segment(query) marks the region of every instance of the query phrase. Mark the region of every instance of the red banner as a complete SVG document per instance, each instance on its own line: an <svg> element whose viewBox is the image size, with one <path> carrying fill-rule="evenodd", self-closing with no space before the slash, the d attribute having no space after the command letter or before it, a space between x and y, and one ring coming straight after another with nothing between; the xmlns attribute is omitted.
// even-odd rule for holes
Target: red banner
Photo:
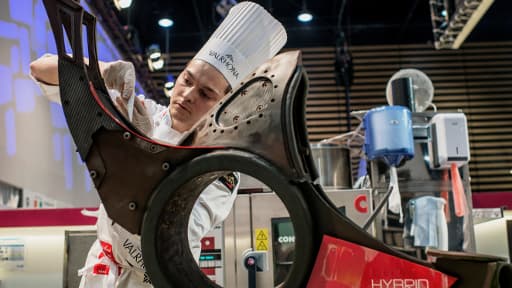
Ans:
<svg viewBox="0 0 512 288"><path fill-rule="evenodd" d="M457 279L431 268L394 256L372 249L339 239L327 236L324 236L307 288L355 288L359 287L370 288L448 288L452 286Z"/></svg>

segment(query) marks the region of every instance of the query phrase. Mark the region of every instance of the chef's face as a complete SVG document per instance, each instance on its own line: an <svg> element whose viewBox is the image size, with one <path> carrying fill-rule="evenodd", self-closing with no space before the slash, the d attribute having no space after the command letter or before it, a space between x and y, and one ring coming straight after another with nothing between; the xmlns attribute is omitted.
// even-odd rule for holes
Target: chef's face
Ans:
<svg viewBox="0 0 512 288"><path fill-rule="evenodd" d="M193 59L179 76L174 87L169 108L172 119L172 128L180 132L184 132L188 130L199 120L225 95L228 90L229 84L221 73L215 68L209 64L201 60Z"/></svg>

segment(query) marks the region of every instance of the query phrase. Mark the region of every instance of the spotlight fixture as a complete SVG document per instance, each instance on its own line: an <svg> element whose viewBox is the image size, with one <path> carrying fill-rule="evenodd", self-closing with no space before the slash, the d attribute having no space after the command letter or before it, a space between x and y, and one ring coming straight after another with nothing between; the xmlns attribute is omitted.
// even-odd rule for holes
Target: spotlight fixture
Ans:
<svg viewBox="0 0 512 288"><path fill-rule="evenodd" d="M431 19L436 49L457 49L459 48L494 1L495 0L472 0L456 1L430 0ZM450 9L449 4L454 3L453 9Z"/></svg>
<svg viewBox="0 0 512 288"><path fill-rule="evenodd" d="M150 61L152 62L147 64L150 64L150 71L156 71L162 69L164 65L164 60L160 58L161 59L159 59L155 61Z"/></svg>
<svg viewBox="0 0 512 288"><path fill-rule="evenodd" d="M303 23L309 22L313 19L313 15L306 11L302 11L297 17L297 19L301 22L305 22Z"/></svg>
<svg viewBox="0 0 512 288"><path fill-rule="evenodd" d="M305 0L303 0L302 4L302 8L298 16L297 17L298 21L305 23L312 21L313 17L313 16L308 10L306 7L306 3Z"/></svg>
<svg viewBox="0 0 512 288"><path fill-rule="evenodd" d="M113 0L114 4L118 10L120 10L125 9L130 7L132 3L132 0Z"/></svg>
<svg viewBox="0 0 512 288"><path fill-rule="evenodd" d="M147 48L147 52L146 53L148 57L149 58L155 61L156 60L161 57L161 53L160 48L158 44L152 44Z"/></svg>
<svg viewBox="0 0 512 288"><path fill-rule="evenodd" d="M172 26L173 26L174 22L172 19L165 17L163 18L161 18L158 22L159 26L160 26L164 28L168 28Z"/></svg>
<svg viewBox="0 0 512 288"><path fill-rule="evenodd" d="M162 58L161 57L161 52L159 46L156 44L152 44L152 45L148 47L146 51L148 66L151 72L152 71L159 70L163 68L164 64L164 62Z"/></svg>
<svg viewBox="0 0 512 288"><path fill-rule="evenodd" d="M175 79L173 75L172 74L168 74L166 80L165 84L164 85L164 93L167 97L171 97L171 92L175 84Z"/></svg>

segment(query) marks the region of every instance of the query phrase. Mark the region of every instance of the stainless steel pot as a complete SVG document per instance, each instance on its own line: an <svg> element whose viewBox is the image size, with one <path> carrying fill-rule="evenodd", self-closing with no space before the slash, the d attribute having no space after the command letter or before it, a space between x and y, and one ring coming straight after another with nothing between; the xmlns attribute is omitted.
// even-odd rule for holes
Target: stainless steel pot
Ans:
<svg viewBox="0 0 512 288"><path fill-rule="evenodd" d="M319 174L320 184L325 187L333 187L347 189L352 188L352 177L350 155L350 150L347 148L339 144L329 143L318 143L316 144L311 144L312 156Z"/></svg>

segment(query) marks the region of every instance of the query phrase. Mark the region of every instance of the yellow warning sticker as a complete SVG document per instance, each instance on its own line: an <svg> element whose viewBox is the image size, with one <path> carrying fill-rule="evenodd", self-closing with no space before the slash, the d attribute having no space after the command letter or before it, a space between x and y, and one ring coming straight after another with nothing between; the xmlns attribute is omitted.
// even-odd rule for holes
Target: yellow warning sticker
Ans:
<svg viewBox="0 0 512 288"><path fill-rule="evenodd" d="M268 229L255 229L255 232L256 240L268 240Z"/></svg>
<svg viewBox="0 0 512 288"><path fill-rule="evenodd" d="M255 229L255 237L256 241L255 242L255 246L257 251L268 251L268 241L269 237L268 233L268 229L264 228L260 229Z"/></svg>
<svg viewBox="0 0 512 288"><path fill-rule="evenodd" d="M256 243L256 250L259 251L268 251L268 249L267 240L257 240Z"/></svg>

